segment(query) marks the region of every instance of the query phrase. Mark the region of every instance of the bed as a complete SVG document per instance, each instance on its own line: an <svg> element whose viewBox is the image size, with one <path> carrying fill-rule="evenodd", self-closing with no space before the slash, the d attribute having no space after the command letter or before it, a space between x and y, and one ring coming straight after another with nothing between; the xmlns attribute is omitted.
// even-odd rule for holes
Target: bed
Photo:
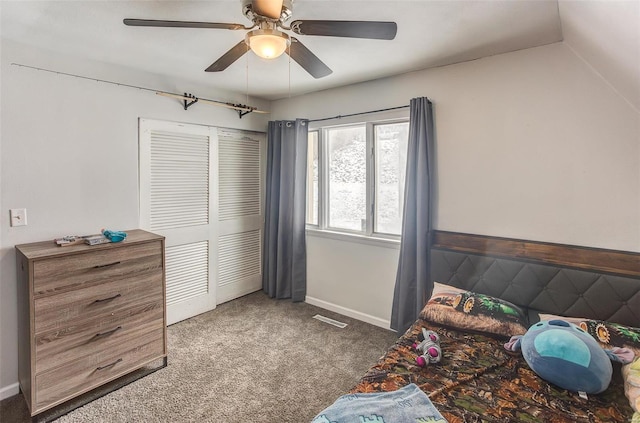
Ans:
<svg viewBox="0 0 640 423"><path fill-rule="evenodd" d="M613 363L614 372L611 383L603 393L584 397L546 382L533 372L521 354L508 351L503 347L515 327L500 325L494 327L481 320L459 320L434 313L434 308L451 299L441 292L442 288L494 298L517 306L524 317L524 332L532 323L553 318L573 318L576 324L599 322L601 330L605 323L613 335L598 342L620 343L613 332L616 323L632 329L640 327L640 253L618 251L437 231L434 235L431 253L431 278L438 283L434 293L416 321L363 377L349 394L396 391L413 383L419 387L448 422L631 422L634 412L624 391L621 364ZM434 331L439 335L442 358L441 362L420 367L416 363L416 353L413 347L423 328ZM628 345L640 354L640 332L633 332Z"/></svg>

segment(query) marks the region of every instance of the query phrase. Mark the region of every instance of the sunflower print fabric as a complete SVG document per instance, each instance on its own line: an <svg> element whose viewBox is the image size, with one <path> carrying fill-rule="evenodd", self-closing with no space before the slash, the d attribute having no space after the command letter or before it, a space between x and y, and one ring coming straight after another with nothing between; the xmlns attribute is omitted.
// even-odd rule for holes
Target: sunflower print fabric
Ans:
<svg viewBox="0 0 640 423"><path fill-rule="evenodd" d="M392 391L411 383L418 385L429 397L438 410L450 423L475 422L538 422L542 423L579 422L630 422L633 412L624 393L619 367L614 362L614 379L606 391L598 395L590 395L586 401L577 394L561 389L544 381L530 369L521 354L513 355L503 348L503 341L483 334L463 332L435 324L419 318L414 324L363 377L350 393ZM412 347L423 327L439 334L443 357L441 363L420 368L415 363L416 354Z"/></svg>
<svg viewBox="0 0 640 423"><path fill-rule="evenodd" d="M507 339L514 335L523 335L529 327L528 320L524 311L519 307L507 301L491 296L464 290L435 282L431 297L421 312L421 317L428 321L440 324L452 328L494 334L503 336Z"/></svg>
<svg viewBox="0 0 640 423"><path fill-rule="evenodd" d="M621 347L626 347L634 350L636 356L640 356L640 328L631 327L611 322L596 320L585 320L579 322L578 326L584 330L597 340L604 348Z"/></svg>

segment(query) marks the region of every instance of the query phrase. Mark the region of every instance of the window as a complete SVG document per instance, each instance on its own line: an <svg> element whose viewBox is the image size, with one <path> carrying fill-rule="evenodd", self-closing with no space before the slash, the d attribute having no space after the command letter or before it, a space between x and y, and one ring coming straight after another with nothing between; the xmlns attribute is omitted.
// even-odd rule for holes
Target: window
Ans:
<svg viewBox="0 0 640 423"><path fill-rule="evenodd" d="M370 236L397 237L401 232L408 133L408 120L400 121L371 122L321 128L309 132L308 184L307 189L307 224L319 229Z"/></svg>
<svg viewBox="0 0 640 423"><path fill-rule="evenodd" d="M366 182L366 132L364 126L332 128L325 130L327 151L326 157L328 164L327 208L328 212L326 227L354 231L366 231L366 223L367 187Z"/></svg>
<svg viewBox="0 0 640 423"><path fill-rule="evenodd" d="M374 232L394 234L400 234L401 232L404 197L405 178L408 142L408 122L393 124L375 125L375 183L375 208Z"/></svg>

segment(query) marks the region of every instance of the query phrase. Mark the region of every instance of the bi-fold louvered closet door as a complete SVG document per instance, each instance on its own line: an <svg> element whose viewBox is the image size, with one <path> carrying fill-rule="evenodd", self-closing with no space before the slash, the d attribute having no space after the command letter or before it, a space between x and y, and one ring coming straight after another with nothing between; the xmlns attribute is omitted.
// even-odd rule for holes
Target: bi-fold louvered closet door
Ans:
<svg viewBox="0 0 640 423"><path fill-rule="evenodd" d="M140 160L140 227L166 236L167 321L171 324L212 309L218 304L259 289L261 285L261 244L263 221L263 160L266 148L264 134L241 130L141 119L139 128Z"/></svg>

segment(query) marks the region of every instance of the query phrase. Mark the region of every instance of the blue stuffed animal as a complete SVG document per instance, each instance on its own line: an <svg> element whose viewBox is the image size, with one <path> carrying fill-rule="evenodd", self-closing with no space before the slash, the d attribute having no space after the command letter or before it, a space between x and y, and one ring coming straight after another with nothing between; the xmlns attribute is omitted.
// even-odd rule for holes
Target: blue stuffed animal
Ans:
<svg viewBox="0 0 640 423"><path fill-rule="evenodd" d="M106 229L102 229L102 234L112 242L120 242L127 238L127 233L122 231L114 231Z"/></svg>
<svg viewBox="0 0 640 423"><path fill-rule="evenodd" d="M579 392L595 394L605 391L611 380L613 370L611 360L625 362L620 356L611 351L606 351L588 334L576 325L563 320L540 321L531 326L524 335L511 338L510 342L505 344L505 348L512 351L522 350L524 358L533 371L542 378L564 389Z"/></svg>

